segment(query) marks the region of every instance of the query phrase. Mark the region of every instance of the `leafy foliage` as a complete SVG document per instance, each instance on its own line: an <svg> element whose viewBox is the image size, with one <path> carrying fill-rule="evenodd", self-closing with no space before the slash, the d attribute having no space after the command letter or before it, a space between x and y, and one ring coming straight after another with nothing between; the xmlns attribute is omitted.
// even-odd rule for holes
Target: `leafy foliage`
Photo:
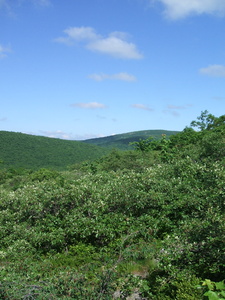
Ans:
<svg viewBox="0 0 225 300"><path fill-rule="evenodd" d="M192 121L191 124L192 127L196 127L200 130L202 131L205 130L209 130L217 128L217 127L225 125L225 115L219 116L221 117L216 117L208 112L207 110L203 111L202 111L200 116L198 117L197 118L198 121Z"/></svg>
<svg viewBox="0 0 225 300"><path fill-rule="evenodd" d="M208 279L207 279L203 281L202 286L206 286L208 290L204 294L204 296L207 296L209 300L220 300L225 299L225 285L224 281L218 282L214 282Z"/></svg>
<svg viewBox="0 0 225 300"><path fill-rule="evenodd" d="M0 189L0 299L126 299L133 298L158 300L165 299L181 300L224 299L225 257L225 197L224 126L215 126L211 123L212 127L196 132L190 127L172 138L163 137L148 146L146 151L131 150L125 151L114 150L105 156L94 161L73 166L67 171L62 172L44 168L34 171L21 169L15 170L2 170Z"/></svg>

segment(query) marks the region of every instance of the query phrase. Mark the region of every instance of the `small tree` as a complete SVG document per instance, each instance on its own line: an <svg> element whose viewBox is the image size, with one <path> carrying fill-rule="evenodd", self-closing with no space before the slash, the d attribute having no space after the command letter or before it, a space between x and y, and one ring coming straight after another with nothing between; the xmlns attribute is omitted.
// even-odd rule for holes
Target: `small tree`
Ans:
<svg viewBox="0 0 225 300"><path fill-rule="evenodd" d="M200 116L198 117L197 118L198 121L192 121L190 125L192 126L190 127L196 127L201 131L208 129L210 129L210 128L214 122L216 118L216 117L211 114L206 110L204 111L202 111Z"/></svg>
<svg viewBox="0 0 225 300"><path fill-rule="evenodd" d="M201 131L205 130L209 130L214 129L222 125L225 125L225 115L219 116L221 117L216 117L208 112L207 110L203 111L202 111L200 116L198 117L197 118L198 121L192 121L190 125L192 126L190 127L196 127Z"/></svg>

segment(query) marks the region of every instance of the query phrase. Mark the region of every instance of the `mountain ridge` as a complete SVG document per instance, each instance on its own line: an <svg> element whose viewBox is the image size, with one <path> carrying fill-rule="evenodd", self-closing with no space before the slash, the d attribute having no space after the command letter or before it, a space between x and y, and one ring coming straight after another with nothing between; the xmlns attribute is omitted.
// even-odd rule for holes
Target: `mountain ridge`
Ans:
<svg viewBox="0 0 225 300"><path fill-rule="evenodd" d="M134 149L130 145L131 142L139 141L141 139L145 139L151 136L155 139L159 139L164 134L169 135L178 133L177 131L155 130L144 130L140 131L130 132L122 134L118 134L101 138L90 139L81 141L71 140L66 140L57 138L34 135L19 132L7 131L0 131L0 163L0 168L19 168L32 169L49 168L59 170L65 170L69 166L86 161L92 161L100 158L110 152L114 148L121 150L129 150Z"/></svg>
<svg viewBox="0 0 225 300"><path fill-rule="evenodd" d="M83 142L100 146L108 148L118 148L121 150L128 150L133 148L129 144L133 142L137 142L141 139L146 139L150 137L151 137L156 140L159 140L164 134L168 137L177 133L179 133L179 131L166 130L160 129L156 129L152 130L146 130L136 131L119 134L112 135L104 137L95 138L83 140Z"/></svg>

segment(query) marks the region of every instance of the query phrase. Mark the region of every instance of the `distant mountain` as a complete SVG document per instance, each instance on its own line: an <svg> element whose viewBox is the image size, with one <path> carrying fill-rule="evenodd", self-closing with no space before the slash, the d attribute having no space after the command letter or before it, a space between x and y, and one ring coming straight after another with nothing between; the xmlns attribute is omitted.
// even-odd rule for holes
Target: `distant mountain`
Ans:
<svg viewBox="0 0 225 300"><path fill-rule="evenodd" d="M67 166L87 160L93 160L101 157L110 151L105 148L94 145L88 144L82 142L65 140L25 134L16 132L0 131L0 163L0 168L27 168L31 169L46 168L50 168L58 170L65 170Z"/></svg>
<svg viewBox="0 0 225 300"><path fill-rule="evenodd" d="M104 147L109 148L117 148L122 150L126 150L134 148L128 144L132 142L137 142L141 139L146 139L150 137L152 137L157 140L161 139L162 135L163 134L164 134L168 137L175 134L179 132L179 131L156 130L155 130L146 130L142 131L138 131L121 134L118 134L110 136L99 138L89 139L82 141L86 143Z"/></svg>

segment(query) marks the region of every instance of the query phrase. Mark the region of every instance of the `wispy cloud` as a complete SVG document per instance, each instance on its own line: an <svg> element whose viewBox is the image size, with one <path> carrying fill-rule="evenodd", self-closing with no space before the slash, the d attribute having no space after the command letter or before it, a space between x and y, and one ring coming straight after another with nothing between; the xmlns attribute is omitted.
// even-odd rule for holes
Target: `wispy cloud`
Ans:
<svg viewBox="0 0 225 300"><path fill-rule="evenodd" d="M176 117L180 116L180 113L179 112L175 110L166 109L162 111L164 112L163 113L172 115L172 116Z"/></svg>
<svg viewBox="0 0 225 300"><path fill-rule="evenodd" d="M217 96L215 96L211 98L214 100L223 101L225 100L225 97Z"/></svg>
<svg viewBox="0 0 225 300"><path fill-rule="evenodd" d="M84 140L94 138L104 137L106 135L100 134L102 133L96 134L92 133L76 134L68 133L61 130L50 131L46 130L39 130L38 133L34 132L25 132L28 134L46 136L46 137L62 139L67 140Z"/></svg>
<svg viewBox="0 0 225 300"><path fill-rule="evenodd" d="M68 36L64 37L67 39L80 41L85 40L89 41L99 39L102 37L96 33L94 29L95 28L89 27L71 27L65 30L64 29L64 33Z"/></svg>
<svg viewBox="0 0 225 300"><path fill-rule="evenodd" d="M140 59L144 57L138 50L135 44L128 41L128 35L123 32L111 32L108 36L104 37L96 32L92 27L71 27L63 31L65 32L65 37L60 37L54 40L54 41L68 45L72 45L76 42L83 42L86 49L108 55L118 58L127 59Z"/></svg>
<svg viewBox="0 0 225 300"><path fill-rule="evenodd" d="M3 46L1 44L0 46L0 59L5 58L10 51L11 53L11 49Z"/></svg>
<svg viewBox="0 0 225 300"><path fill-rule="evenodd" d="M25 3L31 3L36 6L49 6L51 4L51 0L13 0L15 1L7 0L0 0L0 9L6 9L10 14L14 14L13 13L14 8L22 6Z"/></svg>
<svg viewBox="0 0 225 300"><path fill-rule="evenodd" d="M94 102L91 102L87 103L77 103L71 104L72 107L76 107L86 109L99 109L99 108L101 109L106 108L106 105L102 104L103 103Z"/></svg>
<svg viewBox="0 0 225 300"><path fill-rule="evenodd" d="M35 3L34 4L42 6L47 6L51 5L51 1L49 0L31 0Z"/></svg>
<svg viewBox="0 0 225 300"><path fill-rule="evenodd" d="M183 105L179 106L181 105L174 105L171 104L167 105L167 108L163 110L163 113L168 114L170 114L174 116L175 117L181 116L180 115L180 111L183 110L187 109L192 106L191 104Z"/></svg>
<svg viewBox="0 0 225 300"><path fill-rule="evenodd" d="M7 120L7 118L5 117L1 117L0 120L0 122L3 122Z"/></svg>
<svg viewBox="0 0 225 300"><path fill-rule="evenodd" d="M211 65L205 68L202 68L199 70L201 74L215 77L225 77L225 66L221 65Z"/></svg>
<svg viewBox="0 0 225 300"><path fill-rule="evenodd" d="M107 118L104 116L100 115L96 115L97 118L101 120L105 120Z"/></svg>
<svg viewBox="0 0 225 300"><path fill-rule="evenodd" d="M133 108L149 111L155 111L153 109L146 105L142 104L133 104L131 105Z"/></svg>
<svg viewBox="0 0 225 300"><path fill-rule="evenodd" d="M7 6L8 5L6 0L0 0L0 8L3 8Z"/></svg>
<svg viewBox="0 0 225 300"><path fill-rule="evenodd" d="M173 19L177 19L186 17L193 14L197 15L206 14L210 14L223 15L225 12L225 1L223 0L149 0L152 2L158 2L162 3L165 7L164 13L168 18Z"/></svg>
<svg viewBox="0 0 225 300"><path fill-rule="evenodd" d="M107 136L101 133L97 134L90 133L86 133L82 135L77 135L73 138L76 140L86 140L88 139L99 138Z"/></svg>
<svg viewBox="0 0 225 300"><path fill-rule="evenodd" d="M172 109L179 110L186 109L186 106L179 106L173 105L169 105L168 104L167 109Z"/></svg>
<svg viewBox="0 0 225 300"><path fill-rule="evenodd" d="M118 80L132 82L132 81L136 81L136 77L131 74L129 74L125 72L120 72L122 73L112 74L106 74L102 73L98 74L91 74L87 77L96 81L111 80Z"/></svg>
<svg viewBox="0 0 225 300"><path fill-rule="evenodd" d="M55 138L70 140L74 138L73 137L72 135L60 130L52 131L48 131L40 130L39 132L40 134L48 137Z"/></svg>

